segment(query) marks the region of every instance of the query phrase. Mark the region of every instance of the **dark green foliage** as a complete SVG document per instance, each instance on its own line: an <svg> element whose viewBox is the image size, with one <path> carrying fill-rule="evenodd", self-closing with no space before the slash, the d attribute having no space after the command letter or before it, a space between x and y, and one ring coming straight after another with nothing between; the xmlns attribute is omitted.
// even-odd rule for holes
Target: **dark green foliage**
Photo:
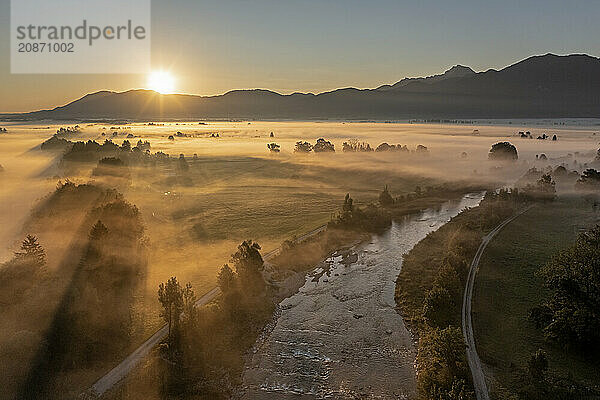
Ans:
<svg viewBox="0 0 600 400"><path fill-rule="evenodd" d="M313 147L313 150L315 153L320 152L335 152L335 148L333 144L333 143L322 138L319 138L316 143Z"/></svg>
<svg viewBox="0 0 600 400"><path fill-rule="evenodd" d="M513 213L515 208L525 198L516 190L501 190L496 193L489 191L478 207L464 211L438 230L430 234L420 242L405 256L402 271L398 277L396 289L396 301L408 326L420 336L417 362L418 366L418 386L422 399L474 399L469 370L467 365L463 337L460 329L462 297L469 266L474 256L484 234Z"/></svg>
<svg viewBox="0 0 600 400"><path fill-rule="evenodd" d="M368 232L381 232L391 225L391 216L385 211L372 205L369 205L363 208L353 206L353 199L346 193L341 212L337 215L329 222L328 226L335 228L350 229Z"/></svg>
<svg viewBox="0 0 600 400"><path fill-rule="evenodd" d="M182 289L173 281L172 286L176 303L181 299L182 321L172 343L162 347L162 357L157 361L161 364L160 379L164 396L191 396L198 395L202 398L220 399L231 398L233 387L239 383L244 361L244 356L271 317L274 310L275 302L270 291L264 290L258 296L255 287L257 278L262 281L259 287L268 288L262 277L263 260L259 251L261 246L249 239L240 244L231 259L238 273L231 270L227 264L223 266L218 278L219 285L223 293L213 304L197 310L193 305L196 300L190 285ZM167 292L168 283L163 289Z"/></svg>
<svg viewBox="0 0 600 400"><path fill-rule="evenodd" d="M231 269L227 263L221 269L218 275L218 284L222 292L226 294L235 287L236 283L236 277L234 273Z"/></svg>
<svg viewBox="0 0 600 400"><path fill-rule="evenodd" d="M313 150L313 146L309 142L303 141L305 142L299 141L295 144L294 152L301 153L308 153L312 151Z"/></svg>
<svg viewBox="0 0 600 400"><path fill-rule="evenodd" d="M568 172L566 168L564 166L560 165L561 166L557 166L552 173L552 177L553 176L557 178L561 178L567 176Z"/></svg>
<svg viewBox="0 0 600 400"><path fill-rule="evenodd" d="M192 328L196 325L198 312L197 314L196 304L197 298L193 289L191 283L188 282L183 290L183 314L185 323L189 325L190 328Z"/></svg>
<svg viewBox="0 0 600 400"><path fill-rule="evenodd" d="M436 285L426 295L423 307L423 318L430 326L444 328L451 324L454 319L453 317L456 305L452 296L448 290L443 287Z"/></svg>
<svg viewBox="0 0 600 400"><path fill-rule="evenodd" d="M129 140L124 140L121 146L121 150L126 152L130 152L132 148L131 143L130 144Z"/></svg>
<svg viewBox="0 0 600 400"><path fill-rule="evenodd" d="M526 196L530 199L540 201L550 201L554 200L556 196L556 192L555 183L552 178L549 174L543 174L536 182L535 184L529 184L523 189L522 194Z"/></svg>
<svg viewBox="0 0 600 400"><path fill-rule="evenodd" d="M138 149L142 152L150 151L151 147L151 145L149 141L145 141L139 140L134 148L134 149Z"/></svg>
<svg viewBox="0 0 600 400"><path fill-rule="evenodd" d="M267 147L271 152L278 153L280 152L280 145L279 145L276 143L270 143L266 145L268 146Z"/></svg>
<svg viewBox="0 0 600 400"><path fill-rule="evenodd" d="M384 152L388 151L397 152L401 152L408 153L409 151L407 146L406 145L402 146L401 144L393 145L387 144L389 143L384 142L377 146L378 147L374 150L377 152Z"/></svg>
<svg viewBox="0 0 600 400"><path fill-rule="evenodd" d="M134 148L128 140L124 140L121 147L107 139L101 144L93 140L73 142L66 139L60 138L55 135L41 145L43 150L65 150L59 165L64 170L68 170L75 167L76 163L92 163L97 162L103 159L120 159L126 165L148 165L153 166L159 163L164 163L170 160L167 154L160 152L154 154L150 154L150 143L147 141L138 141ZM107 164L99 164L99 167L112 166L118 166L114 164L109 163Z"/></svg>
<svg viewBox="0 0 600 400"><path fill-rule="evenodd" d="M394 204L394 200L390 194L388 190L387 184L382 192L379 196L379 201L380 205L384 207L388 207Z"/></svg>
<svg viewBox="0 0 600 400"><path fill-rule="evenodd" d="M354 209L353 204L353 200L350 196L348 192L345 196L344 201L342 208L342 212L345 213L351 213Z"/></svg>
<svg viewBox="0 0 600 400"><path fill-rule="evenodd" d="M470 380L470 372L466 358L464 341L461 330L455 327L449 327L444 329L432 328L422 332L419 341L417 360L419 370L418 381L418 390L425 399L456 400L462 399L469 400L476 398L469 384Z"/></svg>
<svg viewBox="0 0 600 400"><path fill-rule="evenodd" d="M599 352L600 346L600 225L580 235L574 245L558 253L540 272L551 294L543 304L533 310L531 316L538 326L542 328L545 336L550 341L569 346L574 346L588 352Z"/></svg>
<svg viewBox="0 0 600 400"><path fill-rule="evenodd" d="M76 134L80 132L81 130L79 125L76 125L72 127L61 127L56 131L56 135L59 136L66 136Z"/></svg>
<svg viewBox="0 0 600 400"><path fill-rule="evenodd" d="M47 151L55 150L64 151L72 146L72 142L63 138L58 137L57 135L53 135L51 138L45 141L41 145L40 149Z"/></svg>
<svg viewBox="0 0 600 400"><path fill-rule="evenodd" d="M575 187L579 190L584 190L591 191L589 190L597 191L600 187L600 172L594 169L589 169L584 170L580 177L577 181Z"/></svg>
<svg viewBox="0 0 600 400"><path fill-rule="evenodd" d="M158 299L162 306L161 315L167 324L169 329L168 341L171 343L172 335L171 336L172 331L178 327L180 315L182 313L184 304L183 294L183 290L175 277L171 277L166 283L160 283L158 291Z"/></svg>
<svg viewBox="0 0 600 400"><path fill-rule="evenodd" d="M426 146L422 145L418 144L415 151L418 154L428 154L429 152L428 148Z"/></svg>
<svg viewBox="0 0 600 400"><path fill-rule="evenodd" d="M15 253L16 258L22 261L29 262L37 266L38 267L43 267L46 263L46 255L45 251L42 246L38 243L38 239L34 236L28 234L24 240L23 240L20 251Z"/></svg>
<svg viewBox="0 0 600 400"><path fill-rule="evenodd" d="M349 141L343 143L343 146L342 151L345 152L369 152L373 151L369 143L363 142L359 142L358 140L354 139L347 140Z"/></svg>
<svg viewBox="0 0 600 400"><path fill-rule="evenodd" d="M513 161L518 159L518 155L517 150L515 146L508 142L498 142L492 146L488 156L489 160L509 161Z"/></svg>
<svg viewBox="0 0 600 400"><path fill-rule="evenodd" d="M106 157L102 159L97 163L100 165L108 166L121 167L125 165L123 161L119 158L115 157Z"/></svg>
<svg viewBox="0 0 600 400"><path fill-rule="evenodd" d="M251 293L260 293L264 291L265 287L262 272L264 268L264 262L260 252L261 246L251 240L246 240L239 245L236 253L233 254L231 258L231 262L235 268L236 273L243 288Z"/></svg>
<svg viewBox="0 0 600 400"><path fill-rule="evenodd" d="M39 349L24 387L24 398L52 398L48 395L55 390L54 385L61 381L63 374L70 370L92 369L111 361L127 350L131 343L132 333L140 326L133 323L134 313L133 305L145 267L143 236L144 229L137 208L125 201L121 195L112 190L101 191L96 188L93 192L97 194L96 207L91 210L82 227L88 231L82 233L82 237L88 239L82 249L83 253L79 263L75 263L56 307L56 311L45 333L44 340L46 344ZM59 186L49 203L54 203L64 196L84 195L94 187L87 185L76 186L68 182Z"/></svg>
<svg viewBox="0 0 600 400"><path fill-rule="evenodd" d="M574 400L597 399L600 394L600 392L591 388L587 388L573 381L570 377L562 378L552 376L548 374L549 365L546 353L539 348L528 360L526 373L521 371L518 392L520 399L529 400Z"/></svg>

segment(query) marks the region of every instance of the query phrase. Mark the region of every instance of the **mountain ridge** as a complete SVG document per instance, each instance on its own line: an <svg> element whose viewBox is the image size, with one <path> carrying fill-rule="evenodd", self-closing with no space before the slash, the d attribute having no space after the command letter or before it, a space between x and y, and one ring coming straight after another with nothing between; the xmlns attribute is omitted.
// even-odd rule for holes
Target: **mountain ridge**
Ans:
<svg viewBox="0 0 600 400"><path fill-rule="evenodd" d="M126 119L130 120L231 118L266 119L372 119L439 118L527 118L600 117L600 59L583 54L561 56L549 54L533 56L498 70L492 69L479 73L460 64L452 67L441 74L420 78L405 78L391 85L383 85L372 89L342 88L315 94L297 92L289 94L281 94L268 89L232 90L220 95L204 96L185 94L164 95L145 89L135 89L119 92L104 90L88 94L67 104L51 109L18 114L3 114L3 119Z"/></svg>

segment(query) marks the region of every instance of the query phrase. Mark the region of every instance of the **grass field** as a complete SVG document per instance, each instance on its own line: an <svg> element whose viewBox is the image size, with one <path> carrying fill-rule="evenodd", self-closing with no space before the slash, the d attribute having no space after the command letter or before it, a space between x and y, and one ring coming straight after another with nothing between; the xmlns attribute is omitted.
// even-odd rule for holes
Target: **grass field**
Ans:
<svg viewBox="0 0 600 400"><path fill-rule="evenodd" d="M274 249L283 241L311 230L329 221L332 213L339 210L345 194L349 192L358 205L375 201L385 184L394 197L414 192L417 185L424 189L446 182L502 182L514 180L532 165L541 165L534 156L543 151L551 158L580 151L579 162L586 162L595 155L596 139L592 135L592 128L551 128L559 134L559 142L515 139L518 126L418 124L348 124L341 122L246 122L168 123L163 125L135 124L113 127L103 124L87 124L69 140L104 140L109 137L119 144L131 134L130 141L147 140L152 144L152 152L163 151L176 159L182 152L190 166L184 176L178 174L175 162L155 168L132 168L130 184L117 187L127 200L138 207L145 225L148 248L148 266L139 296L133 305L135 315L142 320L143 328L134 335L133 342L138 343L161 325L156 297L157 285L175 275L180 282L191 282L199 296L215 285L217 271L230 257L242 240L253 239L262 245L264 253ZM79 184L98 178L90 174L96 162L87 163L76 173L70 174L57 166L62 154L41 151L36 147L64 125L11 124L8 132L0 137L0 162L5 170L0 173L0 203L7 206L0 213L0 259L6 262L27 232L38 235L42 244L47 247L49 267L59 269L68 259L68 246L78 234L79 223L72 213L62 219L59 225L39 226L32 222L29 214L43 196L53 191L58 179L70 179ZM374 147L383 142L406 144L412 151L418 143L429 147L428 155L391 153L342 153L342 143L349 139L367 141ZM508 138L519 147L520 162L509 168L494 168L485 161L491 144ZM307 140L313 143L319 136L331 140L338 151L334 154L294 154L293 147L297 140ZM394 212L401 215L435 205L447 198L441 195L408 199ZM281 145L281 154L269 154L265 144L275 141ZM87 384L101 373L92 370L84 379L73 379ZM86 214L89 206L81 202L76 212ZM481 135L472 135L473 128L478 128ZM530 127L535 132L548 127ZM465 150L469 157L460 156ZM177 135L170 141L168 135Z"/></svg>
<svg viewBox="0 0 600 400"><path fill-rule="evenodd" d="M600 384L600 363L568 352L563 349L545 343L541 333L528 319L529 310L539 303L545 294L541 281L535 272L546 263L555 253L571 244L575 239L580 229L589 227L600 221L600 215L592 211L591 206L582 200L562 199L554 203L537 205L504 228L488 246L482 259L476 281L473 309L474 329L479 356L485 364L492 399L513 399L517 397L519 375L525 371L531 354L540 348L547 352L549 363L549 373L559 377L571 377L584 384Z"/></svg>

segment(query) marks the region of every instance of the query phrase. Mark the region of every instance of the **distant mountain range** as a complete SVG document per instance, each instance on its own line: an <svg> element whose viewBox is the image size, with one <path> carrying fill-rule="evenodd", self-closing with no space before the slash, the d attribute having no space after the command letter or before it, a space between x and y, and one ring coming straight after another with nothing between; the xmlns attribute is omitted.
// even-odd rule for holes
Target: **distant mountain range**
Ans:
<svg viewBox="0 0 600 400"><path fill-rule="evenodd" d="M559 56L548 54L541 56L534 56L502 69L475 73L471 68L458 65L441 74L423 78L406 78L392 85L386 85L373 89L344 88L318 94L297 93L286 95L267 90L235 90L221 95L208 97L176 94L163 95L147 90L132 90L124 92L101 91L87 95L66 105L52 109L27 113L1 115L6 119L117 119L140 120L179 119L316 119L387 120L414 118L524 118L600 117L600 58L584 55Z"/></svg>

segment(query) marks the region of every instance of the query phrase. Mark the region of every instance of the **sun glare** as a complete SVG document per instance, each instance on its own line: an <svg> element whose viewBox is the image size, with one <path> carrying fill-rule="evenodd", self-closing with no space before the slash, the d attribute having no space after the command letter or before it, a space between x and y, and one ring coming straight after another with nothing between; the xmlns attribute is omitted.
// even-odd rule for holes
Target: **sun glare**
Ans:
<svg viewBox="0 0 600 400"><path fill-rule="evenodd" d="M152 71L149 75L147 83L149 89L158 92L162 94L173 93L175 89L175 80L171 73L167 71L162 70Z"/></svg>

